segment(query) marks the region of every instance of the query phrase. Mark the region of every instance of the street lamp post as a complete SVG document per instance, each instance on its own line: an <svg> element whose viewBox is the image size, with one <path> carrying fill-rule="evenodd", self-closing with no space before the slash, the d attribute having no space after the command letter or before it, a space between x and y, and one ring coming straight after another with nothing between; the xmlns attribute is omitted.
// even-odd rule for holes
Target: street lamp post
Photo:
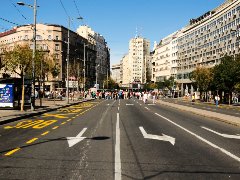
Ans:
<svg viewBox="0 0 240 180"><path fill-rule="evenodd" d="M84 65L83 70L84 74L84 78L83 82L84 80L83 84L84 94L84 99L85 97L85 88L86 78L85 80L86 76L86 71L85 70L86 66L85 68L86 64L86 51L85 53L86 49L86 45L84 42Z"/></svg>
<svg viewBox="0 0 240 180"><path fill-rule="evenodd" d="M69 58L70 44L69 40L70 36L70 29L69 31L70 27L70 16L68 19L68 34L67 49L67 85L66 89L67 93L66 91L67 100L67 104L69 104Z"/></svg>
<svg viewBox="0 0 240 180"><path fill-rule="evenodd" d="M97 88L97 78L98 74L97 69L100 65L98 64L96 67L96 90Z"/></svg>
<svg viewBox="0 0 240 180"><path fill-rule="evenodd" d="M36 44L36 24L37 8L37 0L34 0L34 4L33 6L28 4L26 4L23 2L19 2L16 4L23 6L27 6L31 8L33 8L34 13L33 34L33 45L32 62L32 92L31 96L32 94L31 105L31 110L34 111L35 107L35 60Z"/></svg>
<svg viewBox="0 0 240 180"><path fill-rule="evenodd" d="M107 90L108 88L108 64L107 66Z"/></svg>
<svg viewBox="0 0 240 180"><path fill-rule="evenodd" d="M86 76L85 72L85 68L86 64L85 60L86 62L85 53L85 47L87 46L89 46L84 43L84 65L83 70L84 74L84 78L83 82L84 80L83 85L84 97L85 99L85 74ZM79 16L81 17L77 17L78 20L83 20L83 17Z"/></svg>

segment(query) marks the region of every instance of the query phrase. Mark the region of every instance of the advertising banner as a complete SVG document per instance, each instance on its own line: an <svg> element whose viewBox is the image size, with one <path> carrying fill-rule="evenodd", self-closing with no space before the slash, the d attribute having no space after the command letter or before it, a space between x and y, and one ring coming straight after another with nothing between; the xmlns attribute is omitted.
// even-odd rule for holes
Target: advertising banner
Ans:
<svg viewBox="0 0 240 180"><path fill-rule="evenodd" d="M0 107L13 107L14 101L14 89L13 84L0 84Z"/></svg>

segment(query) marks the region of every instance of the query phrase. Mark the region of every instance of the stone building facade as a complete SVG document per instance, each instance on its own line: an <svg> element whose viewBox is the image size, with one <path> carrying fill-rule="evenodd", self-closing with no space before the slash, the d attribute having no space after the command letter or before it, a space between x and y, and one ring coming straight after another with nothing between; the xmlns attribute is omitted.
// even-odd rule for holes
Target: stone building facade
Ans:
<svg viewBox="0 0 240 180"><path fill-rule="evenodd" d="M46 75L44 80L45 88L50 91L59 88L66 88L67 70L67 63L68 32L69 30L69 81L78 81L80 82L76 88L81 88L80 86L83 82L83 75L84 47L84 43L91 44L86 47L86 87L92 87L94 82L95 77L95 73L96 49L95 45L88 42L88 40L80 36L76 33L60 25L50 24L36 24L36 49L47 52L49 56L54 56L56 63L60 68L60 72L55 78L50 74ZM15 27L11 30L1 33L0 34L0 53L2 58L4 57L3 50L11 50L17 44L28 44L32 49L33 45L33 36L32 25L24 25ZM9 73L11 77L16 77L16 74L12 74L11 72L5 72L1 68L0 75L0 79L4 73Z"/></svg>

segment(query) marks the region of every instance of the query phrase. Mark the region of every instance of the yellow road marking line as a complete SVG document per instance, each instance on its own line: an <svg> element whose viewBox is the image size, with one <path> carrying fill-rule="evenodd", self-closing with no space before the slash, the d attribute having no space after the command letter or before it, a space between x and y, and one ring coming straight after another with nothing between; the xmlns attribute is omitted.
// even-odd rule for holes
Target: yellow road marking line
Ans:
<svg viewBox="0 0 240 180"><path fill-rule="evenodd" d="M62 124L63 125L67 123L65 122L64 122L60 124Z"/></svg>
<svg viewBox="0 0 240 180"><path fill-rule="evenodd" d="M9 156L21 149L22 148L16 148L12 150L5 154L5 156Z"/></svg>
<svg viewBox="0 0 240 180"><path fill-rule="evenodd" d="M51 131L47 131L41 134L43 136L49 133Z"/></svg>
<svg viewBox="0 0 240 180"><path fill-rule="evenodd" d="M39 138L34 138L26 142L26 144L29 144L37 140Z"/></svg>
<svg viewBox="0 0 240 180"><path fill-rule="evenodd" d="M58 126L56 126L51 129L56 129L60 127Z"/></svg>
<svg viewBox="0 0 240 180"><path fill-rule="evenodd" d="M6 126L6 127L3 128L5 129L9 129L14 128L10 126Z"/></svg>
<svg viewBox="0 0 240 180"><path fill-rule="evenodd" d="M73 119L69 119L66 121L71 121Z"/></svg>

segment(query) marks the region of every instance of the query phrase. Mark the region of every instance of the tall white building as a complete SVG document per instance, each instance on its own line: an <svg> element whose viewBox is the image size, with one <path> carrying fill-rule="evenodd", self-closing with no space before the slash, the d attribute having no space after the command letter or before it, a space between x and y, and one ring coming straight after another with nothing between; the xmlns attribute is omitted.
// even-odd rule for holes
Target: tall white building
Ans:
<svg viewBox="0 0 240 180"><path fill-rule="evenodd" d="M133 82L146 83L147 79L147 75L151 72L148 73L147 70L148 59L150 58L150 41L144 38L140 37L136 37L136 38L131 39L129 43L129 61L131 82Z"/></svg>

